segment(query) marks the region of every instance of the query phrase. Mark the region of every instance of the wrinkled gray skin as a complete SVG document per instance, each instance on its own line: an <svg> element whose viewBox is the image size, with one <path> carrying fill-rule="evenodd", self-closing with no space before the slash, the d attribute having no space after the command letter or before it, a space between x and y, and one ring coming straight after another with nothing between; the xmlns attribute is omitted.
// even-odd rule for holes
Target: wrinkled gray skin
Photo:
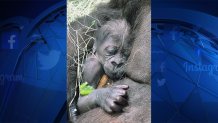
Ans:
<svg viewBox="0 0 218 123"><path fill-rule="evenodd" d="M123 20L119 19L120 20L113 20L109 21L104 25L97 31L96 40L95 44L94 45L94 50L96 51L96 55L102 65L105 72L111 79L117 79L121 78L124 73L127 59L128 59L131 50L131 46L127 45L131 42L129 39L129 33L130 29L128 24L127 24L126 20L122 19Z"/></svg>
<svg viewBox="0 0 218 123"><path fill-rule="evenodd" d="M111 0L110 7L117 9L123 13L122 16L126 18L130 24L131 28L131 35L130 39L134 41L132 50L130 56L128 60L127 71L127 78L114 82L113 87L117 85L128 85L129 87L127 90L128 102L128 106L124 107L122 113L108 113L104 111L101 107L96 107L89 111L79 115L76 122L79 123L138 123L147 123L151 122L151 112L150 98L151 94L150 89L150 31L151 27L150 22L151 24L150 9L150 0ZM125 90L124 88L120 90Z"/></svg>
<svg viewBox="0 0 218 123"><path fill-rule="evenodd" d="M94 45L94 49L95 55L91 55L86 61L83 74L84 80L88 82L96 88L97 85L100 78L103 73L102 68L109 77L114 80L118 79L122 77L124 73L127 59L129 55L130 48L125 44L129 44L128 35L129 37L129 26L125 20L110 20L98 30L96 36L96 41ZM122 110L127 104L127 93L128 85L116 85L118 86L97 89L87 96L80 97L78 101L78 108L81 113L88 111L99 106L104 110L109 113L116 112L122 112Z"/></svg>
<svg viewBox="0 0 218 123"><path fill-rule="evenodd" d="M94 54L89 55L86 60L83 69L83 81L87 82L95 88L97 87L98 83L104 73L114 80L119 79L125 74L127 60L130 54L131 48L131 40L129 40L129 34L130 28L128 24L125 19L116 19L118 20L113 20L109 21L99 29L96 33L96 41L93 47L93 50Z"/></svg>

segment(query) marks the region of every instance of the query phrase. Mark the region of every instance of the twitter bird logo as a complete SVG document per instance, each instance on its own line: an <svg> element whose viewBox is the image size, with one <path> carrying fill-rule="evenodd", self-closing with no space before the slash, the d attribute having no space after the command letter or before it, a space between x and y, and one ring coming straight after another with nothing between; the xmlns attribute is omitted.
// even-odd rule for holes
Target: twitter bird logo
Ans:
<svg viewBox="0 0 218 123"><path fill-rule="evenodd" d="M49 51L49 52L45 54L40 52L38 52L38 60L40 64L40 65L39 69L43 70L47 70L51 69L56 66L60 58L61 52L56 50L53 50Z"/></svg>
<svg viewBox="0 0 218 123"><path fill-rule="evenodd" d="M157 82L159 87L164 86L165 82L166 84L166 79L163 79L159 80L158 78Z"/></svg>

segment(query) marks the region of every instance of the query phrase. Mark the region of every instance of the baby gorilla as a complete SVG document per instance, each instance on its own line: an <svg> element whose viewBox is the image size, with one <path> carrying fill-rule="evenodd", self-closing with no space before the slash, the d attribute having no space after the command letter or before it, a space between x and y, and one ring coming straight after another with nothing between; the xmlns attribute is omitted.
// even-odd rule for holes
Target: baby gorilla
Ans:
<svg viewBox="0 0 218 123"><path fill-rule="evenodd" d="M88 57L84 65L83 79L88 82L95 87L96 87L102 75L104 74L108 75L110 79L117 80L115 79L120 79L124 74L126 63L130 53L131 49L131 42L129 39L129 30L130 32L129 26L125 20L111 20L113 21L109 21L99 29L96 33L96 42L94 43L93 50L94 54Z"/></svg>
<svg viewBox="0 0 218 123"><path fill-rule="evenodd" d="M125 71L126 62L129 56L131 49L131 43L129 39L129 33L130 29L128 24L127 24L126 20L121 19L119 20L115 20L109 21L99 29L96 33L96 42L94 43L93 50L94 53L88 57L84 65L83 79L95 88L97 88L98 83L102 76L104 74L108 75L110 79L115 80L120 79L124 75ZM80 113L85 112L89 110L98 106L102 108L107 112L111 113L112 112L121 112L124 106L126 106L128 101L127 98L127 93L128 85L118 85L114 86L105 88L96 89L90 94L86 96L81 96L78 101L77 105Z"/></svg>

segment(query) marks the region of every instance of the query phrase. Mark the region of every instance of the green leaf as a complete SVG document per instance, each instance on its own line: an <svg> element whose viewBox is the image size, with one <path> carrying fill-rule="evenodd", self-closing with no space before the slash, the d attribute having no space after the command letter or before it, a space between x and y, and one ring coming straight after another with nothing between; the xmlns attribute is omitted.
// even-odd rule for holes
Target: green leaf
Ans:
<svg viewBox="0 0 218 123"><path fill-rule="evenodd" d="M91 86L87 84L89 83L86 82L80 85L80 95L84 96L89 94L95 89Z"/></svg>

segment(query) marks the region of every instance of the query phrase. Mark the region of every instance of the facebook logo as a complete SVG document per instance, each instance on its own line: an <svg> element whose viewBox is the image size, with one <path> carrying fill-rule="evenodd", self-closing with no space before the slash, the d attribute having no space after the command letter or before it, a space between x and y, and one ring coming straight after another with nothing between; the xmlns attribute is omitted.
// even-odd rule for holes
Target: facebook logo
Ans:
<svg viewBox="0 0 218 123"><path fill-rule="evenodd" d="M1 40L0 45L1 49L7 49L11 50L19 48L18 47L18 32L14 31L10 32L3 32L1 35Z"/></svg>
<svg viewBox="0 0 218 123"><path fill-rule="evenodd" d="M9 41L8 39L9 46L10 44L10 49L14 49L14 47L15 39L13 39L17 36L15 35L11 35Z"/></svg>

